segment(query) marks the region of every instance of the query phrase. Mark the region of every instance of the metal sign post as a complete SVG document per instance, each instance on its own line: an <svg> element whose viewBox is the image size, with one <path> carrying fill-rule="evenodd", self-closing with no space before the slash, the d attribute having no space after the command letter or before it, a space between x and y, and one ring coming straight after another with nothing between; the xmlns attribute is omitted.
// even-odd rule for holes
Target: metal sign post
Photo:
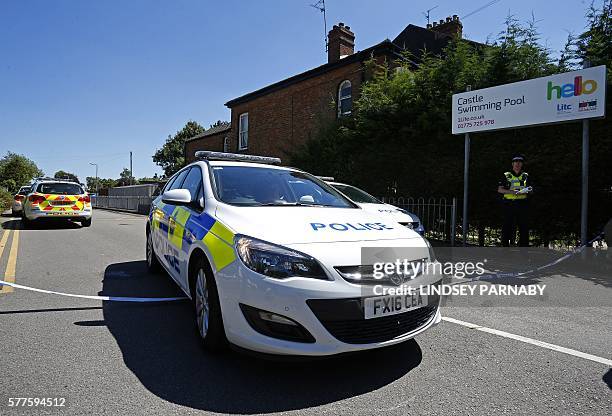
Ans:
<svg viewBox="0 0 612 416"><path fill-rule="evenodd" d="M469 170L470 148L470 137L469 133L465 133L464 154L464 180L463 203L462 228L462 236L463 246L467 245L468 217L468 206L469 184ZM466 91L471 91L471 85L467 85Z"/></svg>
<svg viewBox="0 0 612 416"><path fill-rule="evenodd" d="M583 246L588 240L588 236L587 232L588 228L588 184L589 162L589 120L582 120L582 178L581 201L581 238L580 242Z"/></svg>
<svg viewBox="0 0 612 416"><path fill-rule="evenodd" d="M582 122L582 178L581 201L581 235L580 244L583 245L588 241L588 179L589 163L589 120L585 118ZM583 63L583 68L590 68L590 62L586 59Z"/></svg>

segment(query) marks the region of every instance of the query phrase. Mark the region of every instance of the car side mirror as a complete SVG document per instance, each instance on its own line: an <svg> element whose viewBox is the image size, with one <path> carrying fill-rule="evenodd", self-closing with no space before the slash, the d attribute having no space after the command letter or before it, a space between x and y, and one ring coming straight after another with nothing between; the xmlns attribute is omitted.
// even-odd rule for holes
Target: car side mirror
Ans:
<svg viewBox="0 0 612 416"><path fill-rule="evenodd" d="M176 205L189 205L192 201L192 197L190 191L186 189L175 189L164 192L162 196L162 202L169 204Z"/></svg>

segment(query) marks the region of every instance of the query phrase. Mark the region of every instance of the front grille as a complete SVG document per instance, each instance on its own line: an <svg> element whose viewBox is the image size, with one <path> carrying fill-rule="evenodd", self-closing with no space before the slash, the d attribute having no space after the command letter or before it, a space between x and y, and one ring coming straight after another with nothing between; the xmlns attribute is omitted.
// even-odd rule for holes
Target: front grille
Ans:
<svg viewBox="0 0 612 416"><path fill-rule="evenodd" d="M380 277L374 277L374 265L343 266L336 266L335 268L342 278L350 283L365 285L394 285L398 286L407 283L422 274L427 260L426 258L415 259L410 261L406 273L399 274L397 273L389 274L385 273ZM414 272L416 268L416 275Z"/></svg>
<svg viewBox="0 0 612 416"><path fill-rule="evenodd" d="M364 344L382 342L394 339L416 330L428 323L435 315L439 301L439 296L430 296L428 306L398 314L365 320L361 298L339 299L312 299L307 301L308 305L326 329L338 340L350 344Z"/></svg>

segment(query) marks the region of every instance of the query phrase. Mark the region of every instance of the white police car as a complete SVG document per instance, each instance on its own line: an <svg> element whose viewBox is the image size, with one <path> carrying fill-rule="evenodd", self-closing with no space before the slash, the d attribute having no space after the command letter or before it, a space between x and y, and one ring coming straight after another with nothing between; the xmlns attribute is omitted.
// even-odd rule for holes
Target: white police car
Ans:
<svg viewBox="0 0 612 416"><path fill-rule="evenodd" d="M150 269L155 270L162 266L193 301L197 326L204 345L214 351L230 343L235 347L268 354L320 356L380 347L408 340L440 321L439 298L432 295L419 300L387 296L365 297L363 289L369 281L360 281L360 270L371 270L372 264L362 264L362 247L413 247L426 257L430 256L430 246L420 235L391 221L386 217L366 212L323 181L301 170L278 166L280 159L214 152L196 152L198 160L176 173L153 202L146 227L146 256ZM440 277L433 277L429 284L437 284Z"/></svg>
<svg viewBox="0 0 612 416"><path fill-rule="evenodd" d="M383 202L361 189L354 186L334 181L334 178L328 177L319 177L341 192L350 199L366 211L387 216L392 220L414 230L423 236L425 230L419 218L414 214L403 209Z"/></svg>
<svg viewBox="0 0 612 416"><path fill-rule="evenodd" d="M23 202L22 215L22 222L25 227L29 226L33 221L41 219L54 219L79 221L83 227L90 227L92 223L92 209L90 197L82 186L78 183L71 181L52 178L36 178Z"/></svg>

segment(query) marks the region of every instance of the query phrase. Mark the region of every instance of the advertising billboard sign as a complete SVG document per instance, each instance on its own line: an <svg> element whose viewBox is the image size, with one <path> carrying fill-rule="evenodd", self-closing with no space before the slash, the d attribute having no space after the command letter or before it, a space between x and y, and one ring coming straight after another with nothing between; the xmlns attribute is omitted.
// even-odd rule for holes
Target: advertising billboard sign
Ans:
<svg viewBox="0 0 612 416"><path fill-rule="evenodd" d="M493 87L456 94L453 95L452 112L452 133L457 134L529 126L594 118L605 117L606 67L602 65L595 67Z"/></svg>

